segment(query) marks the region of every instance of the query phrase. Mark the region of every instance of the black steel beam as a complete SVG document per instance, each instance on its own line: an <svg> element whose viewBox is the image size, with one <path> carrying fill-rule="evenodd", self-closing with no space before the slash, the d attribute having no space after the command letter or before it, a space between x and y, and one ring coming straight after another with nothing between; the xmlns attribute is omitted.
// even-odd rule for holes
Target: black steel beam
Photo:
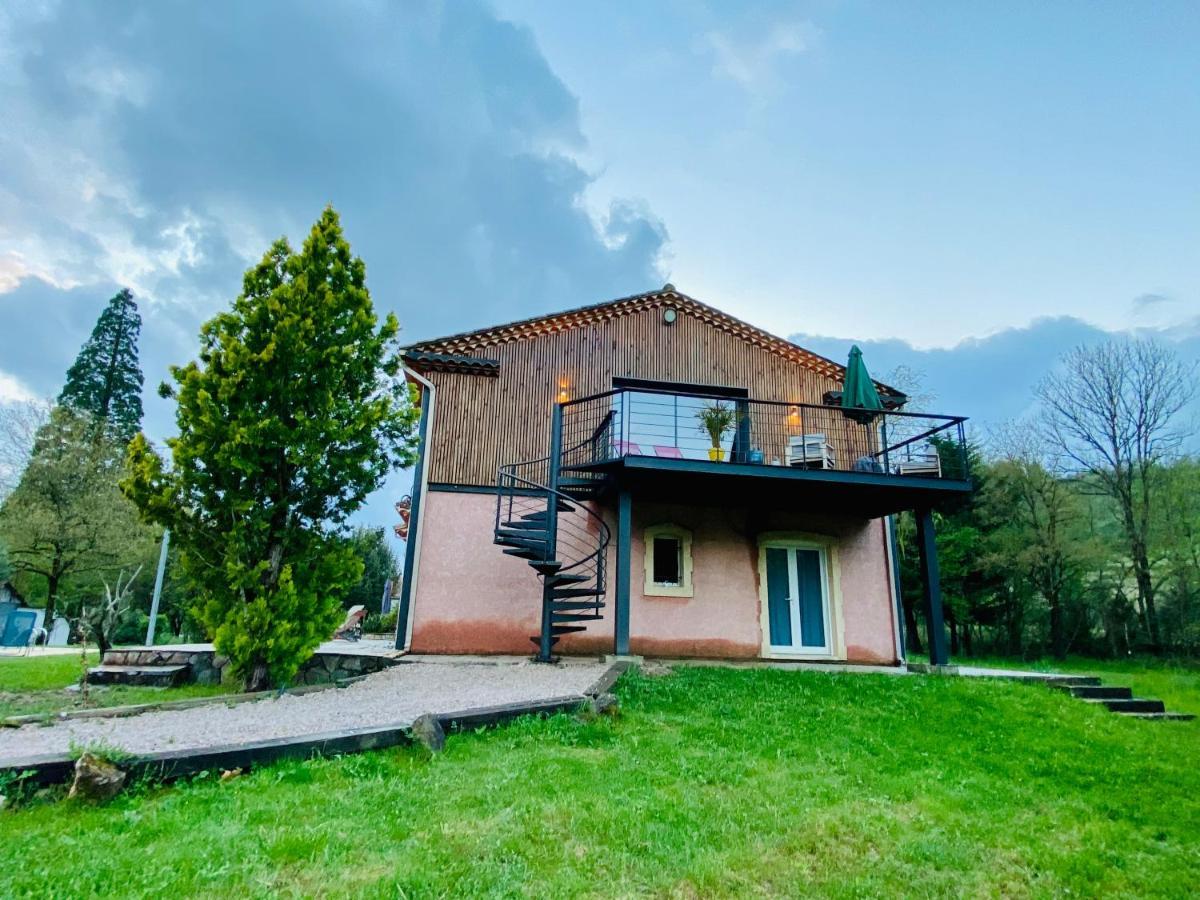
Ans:
<svg viewBox="0 0 1200 900"><path fill-rule="evenodd" d="M549 478L547 498L546 526L547 538L546 560L557 559L558 498L557 494L561 463L562 406L555 403L552 412L549 463ZM544 575L543 580L541 622L538 661L551 663L554 639L552 610L553 588L548 577Z"/></svg>
<svg viewBox="0 0 1200 900"><path fill-rule="evenodd" d="M629 487L622 485L618 495L618 513L615 604L614 651L615 655L629 655L631 569L632 496Z"/></svg>
<svg viewBox="0 0 1200 900"><path fill-rule="evenodd" d="M932 512L929 508L915 510L919 558L928 633L929 656L931 665L946 665L949 661L943 615L938 558Z"/></svg>

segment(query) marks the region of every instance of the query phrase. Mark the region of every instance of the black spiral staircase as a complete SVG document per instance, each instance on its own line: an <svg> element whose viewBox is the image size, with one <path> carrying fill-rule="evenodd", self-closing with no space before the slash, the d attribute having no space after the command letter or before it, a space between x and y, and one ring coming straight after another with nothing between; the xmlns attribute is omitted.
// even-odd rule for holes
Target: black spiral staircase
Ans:
<svg viewBox="0 0 1200 900"><path fill-rule="evenodd" d="M602 480L586 477L563 478L561 463L566 454L559 447L557 414L550 456L502 466L498 473L494 542L504 547L503 553L527 560L542 581L541 630L530 639L537 647L537 661L554 662L553 649L563 635L587 630L587 624L600 619L605 605L607 554L611 534L603 519L582 501L596 497L603 486Z"/></svg>

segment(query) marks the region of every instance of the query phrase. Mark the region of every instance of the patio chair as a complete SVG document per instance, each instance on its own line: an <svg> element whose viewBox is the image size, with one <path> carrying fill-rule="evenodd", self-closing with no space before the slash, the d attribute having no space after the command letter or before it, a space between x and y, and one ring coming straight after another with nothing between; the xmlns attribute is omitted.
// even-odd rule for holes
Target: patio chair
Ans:
<svg viewBox="0 0 1200 900"><path fill-rule="evenodd" d="M682 452L677 446L653 445L656 457L674 459L685 459Z"/></svg>
<svg viewBox="0 0 1200 900"><path fill-rule="evenodd" d="M912 454L907 458L897 463L895 467L897 475L918 475L942 478L941 458L937 451L933 449Z"/></svg>
<svg viewBox="0 0 1200 900"><path fill-rule="evenodd" d="M807 468L830 469L835 468L835 460L832 448L822 432L789 436L786 457L788 466Z"/></svg>
<svg viewBox="0 0 1200 900"><path fill-rule="evenodd" d="M615 440L614 443L617 456L639 455L643 455L641 448L637 443L619 440Z"/></svg>
<svg viewBox="0 0 1200 900"><path fill-rule="evenodd" d="M367 613L365 605L354 605L348 611L342 624L333 634L333 640L342 640L357 641L362 637L362 625Z"/></svg>

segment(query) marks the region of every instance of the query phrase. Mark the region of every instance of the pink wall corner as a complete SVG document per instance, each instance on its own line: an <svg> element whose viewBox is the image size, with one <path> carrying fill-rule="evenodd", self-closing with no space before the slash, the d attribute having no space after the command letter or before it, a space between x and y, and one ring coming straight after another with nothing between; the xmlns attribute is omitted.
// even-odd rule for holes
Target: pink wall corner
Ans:
<svg viewBox="0 0 1200 900"><path fill-rule="evenodd" d="M493 542L495 495L479 493L431 491L423 497L420 559L412 606L413 625L411 650L420 653L531 653L529 637L539 632L541 584L525 560L503 554Z"/></svg>
<svg viewBox="0 0 1200 900"><path fill-rule="evenodd" d="M888 560L886 527L883 519L875 519L844 533L838 546L839 552L845 643L847 659L854 662L892 663L897 661L895 607L892 594L890 565Z"/></svg>

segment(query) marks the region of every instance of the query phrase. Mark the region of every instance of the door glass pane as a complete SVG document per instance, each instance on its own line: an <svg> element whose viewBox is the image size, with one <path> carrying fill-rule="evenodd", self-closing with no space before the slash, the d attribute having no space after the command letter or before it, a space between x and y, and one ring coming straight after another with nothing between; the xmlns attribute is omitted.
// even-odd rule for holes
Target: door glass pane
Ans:
<svg viewBox="0 0 1200 900"><path fill-rule="evenodd" d="M797 581L802 645L806 647L822 647L826 646L823 598L819 552L811 549L796 549Z"/></svg>
<svg viewBox="0 0 1200 900"><path fill-rule="evenodd" d="M781 548L767 548L766 553L766 566L769 630L769 641L772 646L792 646L792 641L788 562L788 550Z"/></svg>

